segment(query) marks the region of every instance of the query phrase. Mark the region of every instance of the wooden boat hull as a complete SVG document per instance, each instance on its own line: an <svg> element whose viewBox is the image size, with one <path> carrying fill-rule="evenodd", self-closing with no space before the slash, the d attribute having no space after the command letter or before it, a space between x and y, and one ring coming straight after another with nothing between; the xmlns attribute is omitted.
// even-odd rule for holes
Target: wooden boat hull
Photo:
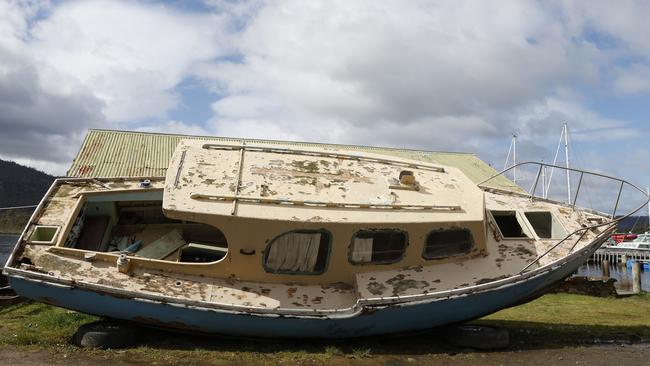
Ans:
<svg viewBox="0 0 650 366"><path fill-rule="evenodd" d="M9 277L11 285L20 296L58 306L101 316L135 322L150 326L201 333L213 333L232 336L259 337L316 338L347 338L424 330L474 319L520 303L533 298L571 274L592 255L607 236L603 235L588 246L557 262L533 271L518 280L491 288L442 298L380 306L361 306L359 312L342 316L321 317L293 316L270 314L252 314L244 312L229 312L182 304L165 303L144 298L129 298L85 288L60 284L13 274Z"/></svg>

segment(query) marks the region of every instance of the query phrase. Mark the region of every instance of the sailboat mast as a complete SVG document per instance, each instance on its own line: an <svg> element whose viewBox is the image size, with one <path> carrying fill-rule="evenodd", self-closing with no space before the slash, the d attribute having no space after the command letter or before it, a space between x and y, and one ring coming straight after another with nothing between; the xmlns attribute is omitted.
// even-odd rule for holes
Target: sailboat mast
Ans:
<svg viewBox="0 0 650 366"><path fill-rule="evenodd" d="M548 194L547 193L547 186L546 171L547 167L544 165L542 168L542 197L547 198ZM542 161L542 165L544 163L543 159Z"/></svg>
<svg viewBox="0 0 650 366"><path fill-rule="evenodd" d="M565 121L564 126L564 132L563 130L564 136L565 158L567 171L566 169L567 192L567 195L568 199L567 203L571 204L571 195L570 178L570 174L569 167L570 169L569 154L569 150L568 139L569 141L567 124Z"/></svg>
<svg viewBox="0 0 650 366"><path fill-rule="evenodd" d="M650 202L648 205L648 227L647 231L650 232ZM650 187L648 187L647 190L648 196L650 196Z"/></svg>
<svg viewBox="0 0 650 366"><path fill-rule="evenodd" d="M516 145L517 135L515 134L513 134L512 147L513 145L513 166L515 166L513 169L513 181L515 184L516 186L517 182L516 165L517 164L516 153Z"/></svg>

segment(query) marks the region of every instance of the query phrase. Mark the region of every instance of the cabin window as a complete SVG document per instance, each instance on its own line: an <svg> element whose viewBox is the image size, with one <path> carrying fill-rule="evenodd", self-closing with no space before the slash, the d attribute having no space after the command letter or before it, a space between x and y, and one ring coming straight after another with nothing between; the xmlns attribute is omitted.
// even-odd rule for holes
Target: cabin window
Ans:
<svg viewBox="0 0 650 366"><path fill-rule="evenodd" d="M532 236L520 216L516 211L490 211L491 214L501 233L504 238L530 238Z"/></svg>
<svg viewBox="0 0 650 366"><path fill-rule="evenodd" d="M403 256L407 243L407 236L405 232L394 230L361 230L356 233L353 238L350 250L350 262L354 264L362 264L371 263L380 264L393 263L399 261Z"/></svg>
<svg viewBox="0 0 650 366"><path fill-rule="evenodd" d="M322 230L320 231L296 231L283 234L276 238L270 243L265 252L264 267L267 272L276 273L299 274L319 274L325 271L330 250L331 238L329 232Z"/></svg>
<svg viewBox="0 0 650 366"><path fill-rule="evenodd" d="M526 212L525 215L538 237L544 239L563 239L568 234L564 228L551 212Z"/></svg>
<svg viewBox="0 0 650 366"><path fill-rule="evenodd" d="M431 231L426 239L423 254L423 258L428 259L436 259L465 254L470 252L474 244L473 235L469 229L444 229Z"/></svg>

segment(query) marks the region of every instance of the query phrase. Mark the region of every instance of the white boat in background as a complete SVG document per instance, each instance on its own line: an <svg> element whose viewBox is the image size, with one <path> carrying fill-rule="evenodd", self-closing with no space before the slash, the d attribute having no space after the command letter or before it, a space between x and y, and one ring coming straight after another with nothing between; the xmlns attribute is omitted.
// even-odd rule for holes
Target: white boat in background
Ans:
<svg viewBox="0 0 650 366"><path fill-rule="evenodd" d="M646 232L646 233L638 235L634 240L621 242L617 244L613 245L603 245L603 248L606 248L620 250L624 250L626 249L638 251L650 251L650 233Z"/></svg>

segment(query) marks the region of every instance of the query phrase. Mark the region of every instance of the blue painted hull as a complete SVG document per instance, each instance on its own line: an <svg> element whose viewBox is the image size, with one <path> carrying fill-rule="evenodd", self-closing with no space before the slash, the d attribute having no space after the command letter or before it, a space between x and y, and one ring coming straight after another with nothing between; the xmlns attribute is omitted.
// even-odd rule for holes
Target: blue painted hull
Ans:
<svg viewBox="0 0 650 366"><path fill-rule="evenodd" d="M571 274L587 259L598 246L593 244L562 265L540 272L526 279L491 289L446 298L378 307L367 306L361 309L359 313L344 317L317 318L225 312L219 310L121 297L78 287L69 287L28 279L21 276L10 276L11 287L21 296L86 313L148 324L160 327L237 336L311 338L348 338L422 330L478 318L529 299Z"/></svg>

